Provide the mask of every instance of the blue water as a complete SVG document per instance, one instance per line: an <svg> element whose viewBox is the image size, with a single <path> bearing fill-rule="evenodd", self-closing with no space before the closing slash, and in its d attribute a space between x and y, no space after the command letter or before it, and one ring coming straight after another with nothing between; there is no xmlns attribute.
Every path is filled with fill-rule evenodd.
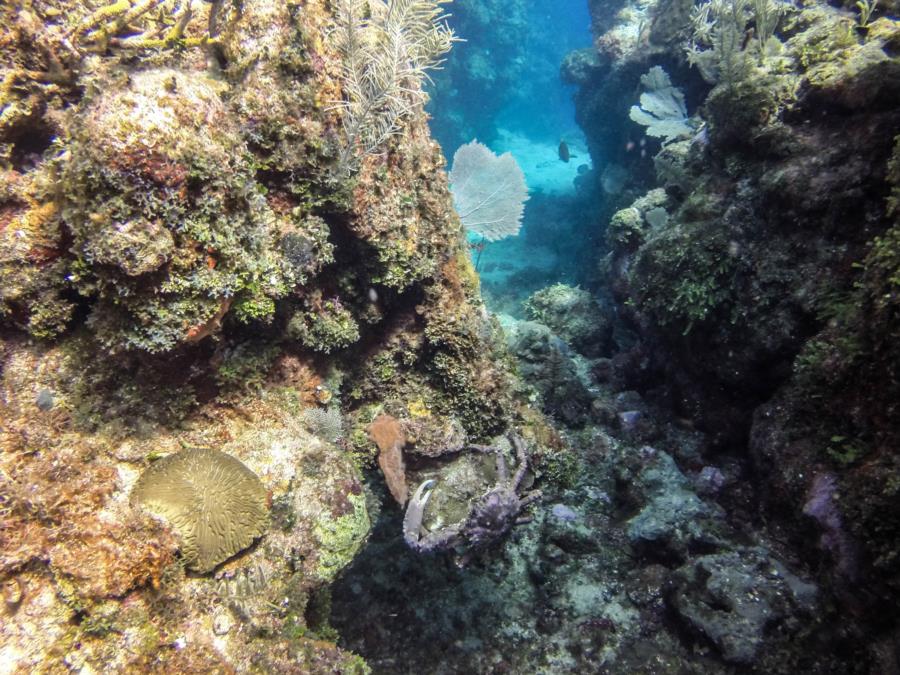
<svg viewBox="0 0 900 675"><path fill-rule="evenodd" d="M497 153L511 152L524 172L531 197L526 205L521 234L487 245L478 260L485 298L491 310L517 314L520 303L529 293L554 282L578 283L584 275L581 252L587 249L589 225L577 203L591 197L579 193L576 178L591 168L585 140L574 119L573 88L561 82L560 65L568 52L591 46L590 20L586 0L457 0L446 7L452 14L448 22L463 41L455 45L430 88L431 134L440 142L450 164L457 147L476 138ZM559 142L566 142L572 158L567 162L560 160Z"/></svg>
<svg viewBox="0 0 900 675"><path fill-rule="evenodd" d="M524 133L534 139L558 142L560 138L577 132L572 101L574 87L562 83L559 76L560 65L568 52L591 45L590 21L585 0L538 0L530 3L529 17L533 28L527 51L527 77L515 90L508 92L508 101L498 116L498 126Z"/></svg>
<svg viewBox="0 0 900 675"><path fill-rule="evenodd" d="M496 128L502 128L538 140L556 143L567 134L577 132L572 101L572 89L562 83L559 77L560 65L567 52L591 45L590 20L585 0L457 0L448 6L451 13L448 23L464 41L455 45L430 89L432 100L427 110L432 117L432 131L450 159L459 145L475 137L489 145L496 141Z"/></svg>

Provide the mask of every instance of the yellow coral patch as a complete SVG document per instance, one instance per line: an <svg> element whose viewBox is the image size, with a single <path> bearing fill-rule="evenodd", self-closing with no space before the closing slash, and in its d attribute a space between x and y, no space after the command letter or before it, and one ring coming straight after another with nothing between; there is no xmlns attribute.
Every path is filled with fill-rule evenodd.
<svg viewBox="0 0 900 675"><path fill-rule="evenodd" d="M431 417L431 410L421 397L408 403L407 408L410 415L414 418L426 418Z"/></svg>

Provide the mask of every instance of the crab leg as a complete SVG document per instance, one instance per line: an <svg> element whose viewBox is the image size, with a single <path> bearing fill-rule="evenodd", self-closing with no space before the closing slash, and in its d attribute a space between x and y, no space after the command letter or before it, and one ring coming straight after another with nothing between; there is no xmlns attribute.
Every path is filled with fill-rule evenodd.
<svg viewBox="0 0 900 675"><path fill-rule="evenodd" d="M496 465L498 476L498 482L504 485L508 485L509 475L507 464L502 450L498 448L496 450Z"/></svg>
<svg viewBox="0 0 900 675"><path fill-rule="evenodd" d="M520 508L522 509L528 506L542 497L542 494L540 490L536 490L527 494L520 499L519 504Z"/></svg>
<svg viewBox="0 0 900 675"><path fill-rule="evenodd" d="M403 533L405 541L412 547L418 549L421 526L424 514L424 510L431 495L436 481L432 479L429 479L420 484L408 503L404 517L403 524Z"/></svg>
<svg viewBox="0 0 900 675"><path fill-rule="evenodd" d="M527 471L527 457L524 444L520 438L514 434L510 433L509 437L512 444L515 449L518 463L518 467L512 481L512 488L515 490L521 483Z"/></svg>

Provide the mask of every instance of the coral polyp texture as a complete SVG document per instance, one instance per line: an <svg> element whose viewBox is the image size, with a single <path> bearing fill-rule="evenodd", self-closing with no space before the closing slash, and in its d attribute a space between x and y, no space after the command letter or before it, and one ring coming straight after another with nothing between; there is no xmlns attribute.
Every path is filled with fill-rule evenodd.
<svg viewBox="0 0 900 675"><path fill-rule="evenodd" d="M266 489L255 474L237 459L219 451L204 449L188 449L158 460L142 474L132 493L132 501L171 524L180 537L182 553L189 568L201 573L208 572L249 545L264 532L268 517Z"/></svg>

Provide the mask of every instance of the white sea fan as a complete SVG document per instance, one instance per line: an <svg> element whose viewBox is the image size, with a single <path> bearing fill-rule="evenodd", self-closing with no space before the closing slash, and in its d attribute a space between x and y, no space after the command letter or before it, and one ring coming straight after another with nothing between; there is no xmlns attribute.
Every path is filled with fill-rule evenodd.
<svg viewBox="0 0 900 675"><path fill-rule="evenodd" d="M646 91L640 96L640 106L631 106L630 117L634 122L647 127L646 134L653 137L664 138L667 143L677 138L690 135L692 131L687 122L687 113L683 94L680 89L673 86L667 73L660 66L655 66L640 78Z"/></svg>
<svg viewBox="0 0 900 675"><path fill-rule="evenodd" d="M322 409L320 408L307 408L302 412L304 422L308 430L316 436L322 439L333 443L344 437L345 432L343 418L339 409L335 408Z"/></svg>
<svg viewBox="0 0 900 675"><path fill-rule="evenodd" d="M464 226L469 230L489 241L494 241L518 234L524 209L524 203L528 198L524 174L512 154L508 152L498 156L483 144L475 140L458 148L454 156L452 169L449 174L454 205Z"/></svg>

